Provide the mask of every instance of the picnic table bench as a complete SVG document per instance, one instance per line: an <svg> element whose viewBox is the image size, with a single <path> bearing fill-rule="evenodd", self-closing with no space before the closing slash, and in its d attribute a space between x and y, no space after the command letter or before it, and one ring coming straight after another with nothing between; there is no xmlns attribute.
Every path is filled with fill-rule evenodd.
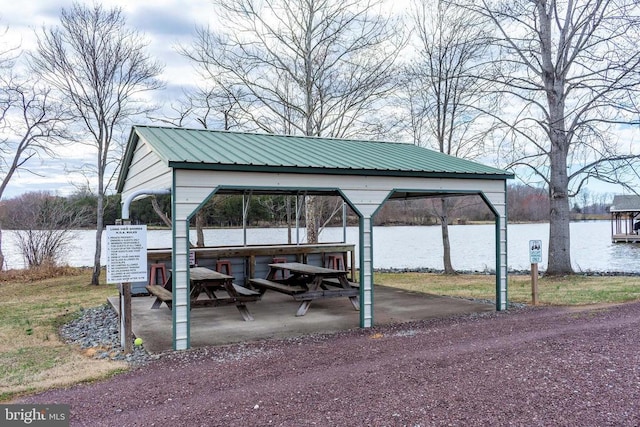
<svg viewBox="0 0 640 427"><path fill-rule="evenodd" d="M302 316L306 314L312 300L339 297L348 297L355 309L359 311L359 289L347 280L347 272L343 270L338 270L299 263L276 263L269 264L270 270L266 279L254 278L249 280L250 285L259 290L262 295L267 289L291 295L295 301L302 301L295 316ZM290 276L285 279L279 280L275 279L277 273L283 270L289 271Z"/></svg>
<svg viewBox="0 0 640 427"><path fill-rule="evenodd" d="M261 295L260 294L260 293L242 286L232 283L233 288L234 288L237 293L243 296L250 296L252 297Z"/></svg>
<svg viewBox="0 0 640 427"><path fill-rule="evenodd" d="M163 302L170 308L172 308L172 292L159 285L147 285L146 288L150 294L154 295L156 298L151 308L154 309L160 308L160 307Z"/></svg>
<svg viewBox="0 0 640 427"><path fill-rule="evenodd" d="M191 267L190 272L191 289L190 296L190 308L217 306L235 304L242 316L244 320L254 320L246 305L247 302L253 302L261 299L261 293L254 290L243 287L233 283L233 277L204 267ZM164 301L170 309L172 306L172 278L171 274L164 286L154 285L145 286L150 294L154 295L156 298L151 308L155 309L160 307ZM215 292L224 292L225 296L217 295Z"/></svg>
<svg viewBox="0 0 640 427"><path fill-rule="evenodd" d="M323 280L323 284L326 284L334 286L341 286L339 279L335 278L328 278ZM347 282L351 288L359 288L359 283L348 281Z"/></svg>
<svg viewBox="0 0 640 427"><path fill-rule="evenodd" d="M249 280L250 284L256 288L261 289L262 293L266 290L272 290L291 295L298 293L306 292L304 287L296 285L290 285L270 280L258 278L254 278Z"/></svg>

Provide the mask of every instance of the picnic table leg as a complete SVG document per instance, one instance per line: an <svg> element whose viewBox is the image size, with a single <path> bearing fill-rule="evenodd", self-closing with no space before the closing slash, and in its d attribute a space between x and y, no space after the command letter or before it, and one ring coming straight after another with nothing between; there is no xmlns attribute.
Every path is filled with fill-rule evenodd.
<svg viewBox="0 0 640 427"><path fill-rule="evenodd" d="M311 301L312 300L304 300L299 307L298 312L297 310L296 316L304 316L306 313L310 305Z"/></svg>
<svg viewBox="0 0 640 427"><path fill-rule="evenodd" d="M237 302L236 306L240 312L242 316L245 321L253 321L254 319L252 315L249 311L245 304L242 303L238 304Z"/></svg>
<svg viewBox="0 0 640 427"><path fill-rule="evenodd" d="M196 301L200 293L198 285L192 282L191 284L190 282L190 298L191 302Z"/></svg>
<svg viewBox="0 0 640 427"><path fill-rule="evenodd" d="M163 285L164 288L169 291L172 291L172 276L170 272L169 275L166 281Z"/></svg>
<svg viewBox="0 0 640 427"><path fill-rule="evenodd" d="M310 292L316 291L322 287L323 277L321 276L315 276L307 288L307 291ZM303 300L295 316L304 316L308 310L312 300Z"/></svg>
<svg viewBox="0 0 640 427"><path fill-rule="evenodd" d="M215 296L214 290L213 292L208 286L204 286L204 284L202 287L204 291L209 298L210 299L214 299L218 298Z"/></svg>
<svg viewBox="0 0 640 427"><path fill-rule="evenodd" d="M339 282L344 289L351 289L351 287L345 274L345 276L339 276L338 278ZM356 311L359 311L360 307L359 300L358 296L351 296L353 297L349 297L349 299L353 306Z"/></svg>
<svg viewBox="0 0 640 427"><path fill-rule="evenodd" d="M224 287L229 296L236 299L235 304L240 313L245 321L253 321L254 319L252 315L248 309L245 303L238 302L237 298L240 298L240 296L233 286L233 282L231 280L224 282Z"/></svg>

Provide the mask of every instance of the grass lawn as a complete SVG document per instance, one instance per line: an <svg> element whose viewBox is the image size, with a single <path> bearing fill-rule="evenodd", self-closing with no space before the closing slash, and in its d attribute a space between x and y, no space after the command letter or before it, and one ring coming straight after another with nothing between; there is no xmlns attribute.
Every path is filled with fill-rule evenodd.
<svg viewBox="0 0 640 427"><path fill-rule="evenodd" d="M79 350L71 352L69 346L61 341L58 334L58 329L60 325L68 322L76 316L81 308L95 307L105 303L107 296L116 295L118 290L112 285L90 286L90 271L74 270L66 271L67 275L45 279L20 276L11 277L4 273L0 273L0 353L0 402L8 400L17 395L63 386L104 377L127 368L126 363L93 359L85 356Z"/></svg>
<svg viewBox="0 0 640 427"><path fill-rule="evenodd" d="M539 305L581 305L603 303L619 303L633 301L640 299L640 277L630 276L622 276L600 277L575 275L570 276L546 278L542 277L538 281ZM447 295L467 298L486 299L495 299L495 275L448 275L428 273L374 273L374 283L383 285L439 295ZM531 303L531 276L508 275L508 298L509 302Z"/></svg>
<svg viewBox="0 0 640 427"><path fill-rule="evenodd" d="M7 402L18 395L99 379L127 369L127 363L86 357L96 351L73 349L59 339L58 327L79 315L79 310L104 304L108 296L117 295L117 289L112 285L90 286L90 270L68 269L62 277L44 278L23 273L13 276L5 272L0 272L0 367L0 402ZM543 278L539 280L539 301L546 305L581 305L601 303L621 303L640 299L640 277L593 277L571 276L551 279ZM435 294L482 299L495 299L495 277L488 275L460 275L450 276L426 273L375 273L374 282L378 284ZM529 303L531 299L530 277L509 275L509 301Z"/></svg>

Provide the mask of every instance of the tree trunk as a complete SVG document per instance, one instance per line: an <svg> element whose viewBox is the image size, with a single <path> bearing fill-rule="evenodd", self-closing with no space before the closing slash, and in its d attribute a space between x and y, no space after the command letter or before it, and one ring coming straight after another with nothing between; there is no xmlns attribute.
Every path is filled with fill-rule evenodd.
<svg viewBox="0 0 640 427"><path fill-rule="evenodd" d="M152 196L151 201L152 207L155 212L160 218L167 227L172 228L172 222L170 218L163 212L158 203L157 198L156 196Z"/></svg>
<svg viewBox="0 0 640 427"><path fill-rule="evenodd" d="M451 262L451 256L450 243L448 229L448 219L449 207L448 202L446 198L441 198L441 216L440 214L443 249L443 254L444 274L456 274Z"/></svg>
<svg viewBox="0 0 640 427"><path fill-rule="evenodd" d="M305 213L305 217L307 233L307 243L314 244L318 243L318 219L317 202L315 196L306 196Z"/></svg>
<svg viewBox="0 0 640 427"><path fill-rule="evenodd" d="M4 264L5 257L4 256L2 249L2 230L0 227L0 271L4 270L5 265Z"/></svg>
<svg viewBox="0 0 640 427"><path fill-rule="evenodd" d="M567 156L565 151L561 149L553 149L551 154L550 189L550 217L549 215L550 226L547 275L565 275L574 273L571 265L570 248L570 210L568 196Z"/></svg>
<svg viewBox="0 0 640 427"><path fill-rule="evenodd" d="M196 224L196 232L197 236L196 247L205 247L204 234L203 229L205 220L204 219L204 212L201 208L196 214L195 220Z"/></svg>
<svg viewBox="0 0 640 427"><path fill-rule="evenodd" d="M549 111L549 136L551 147L549 156L550 164L549 189L550 205L550 213L549 217L550 225L547 275L573 274L570 253L570 210L568 194L569 182L567 161L570 144L569 136L566 130L565 97L565 82L564 77L554 66L551 48L551 17L546 12L544 2L538 2L538 11L541 35L542 79L544 84Z"/></svg>
<svg viewBox="0 0 640 427"><path fill-rule="evenodd" d="M101 238L104 226L104 217L103 213L104 201L104 195L102 191L99 190L97 200L97 210L96 233L96 240L93 271L91 281L91 285L99 285L100 281L101 265Z"/></svg>

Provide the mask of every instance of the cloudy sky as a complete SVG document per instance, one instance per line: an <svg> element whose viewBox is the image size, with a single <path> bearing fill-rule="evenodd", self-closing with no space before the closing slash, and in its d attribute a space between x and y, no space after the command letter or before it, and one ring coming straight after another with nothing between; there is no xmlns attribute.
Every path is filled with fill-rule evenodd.
<svg viewBox="0 0 640 427"><path fill-rule="evenodd" d="M168 105L173 97L180 93L180 88L188 86L194 82L196 74L189 62L175 51L177 46L191 44L196 27L215 23L215 10L211 0L102 0L103 6L107 8L117 6L122 8L129 25L145 35L149 39L148 53L163 64L165 68L161 77L168 87L158 94L162 103ZM37 175L22 171L13 178L3 197L10 198L26 192L43 190L62 195L72 194L77 189L72 183L78 184L84 182L82 177L68 175L65 171L73 168L82 163L95 163L96 152L88 147L76 146L59 149L59 159L32 159L29 164L31 169L39 171ZM15 45L19 43L24 50L34 47L35 33L45 26L53 26L58 24L61 9L72 6L72 0L13 0L3 2L3 6L0 10L0 28L6 27L8 31L0 39L0 45ZM619 188L590 182L591 191L599 193L620 192ZM394 0L388 3L396 10L407 7L408 0ZM636 143L637 129L633 129L625 140ZM87 1L88 6L93 1Z"/></svg>
<svg viewBox="0 0 640 427"><path fill-rule="evenodd" d="M189 62L176 52L175 48L180 44L184 45L191 43L196 26L206 25L213 20L214 8L210 0L102 0L102 5L107 8L115 6L121 7L129 25L145 35L149 41L148 52L151 56L163 63L165 68L161 79L167 83L167 88L160 96L165 99L171 98L171 93L178 93L178 87L192 83L195 75ZM32 159L31 168L38 171L39 176L24 171L13 178L3 197L10 198L25 192L45 190L62 195L67 195L75 191L75 187L70 182L81 183L81 179L67 175L64 171L83 162L95 163L95 154L92 150L75 145L71 148L63 148L59 149L60 159ZM2 37L3 46L20 44L24 50L34 47L35 33L44 26L58 25L61 9L72 6L72 0L33 0L23 1L15 0L3 2L3 6L0 10L0 27L8 30ZM94 3L86 2L89 6Z"/></svg>

